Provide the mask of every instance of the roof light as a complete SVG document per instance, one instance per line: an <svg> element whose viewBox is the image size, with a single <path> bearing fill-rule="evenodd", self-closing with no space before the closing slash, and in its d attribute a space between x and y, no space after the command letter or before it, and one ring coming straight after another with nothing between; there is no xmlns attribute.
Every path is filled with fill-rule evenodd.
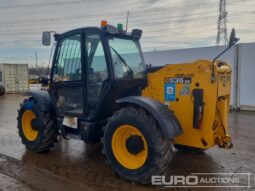
<svg viewBox="0 0 255 191"><path fill-rule="evenodd" d="M106 27L108 23L107 22L106 20L102 20L101 23L101 27Z"/></svg>
<svg viewBox="0 0 255 191"><path fill-rule="evenodd" d="M123 30L123 24L119 23L117 25L117 29L119 30Z"/></svg>

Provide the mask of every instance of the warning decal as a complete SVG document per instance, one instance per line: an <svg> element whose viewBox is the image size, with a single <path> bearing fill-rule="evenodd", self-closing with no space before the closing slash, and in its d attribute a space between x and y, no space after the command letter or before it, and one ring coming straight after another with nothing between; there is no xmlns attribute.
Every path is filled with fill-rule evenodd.
<svg viewBox="0 0 255 191"><path fill-rule="evenodd" d="M166 84L164 85L165 95L165 101L175 101L176 97L176 85L174 84Z"/></svg>

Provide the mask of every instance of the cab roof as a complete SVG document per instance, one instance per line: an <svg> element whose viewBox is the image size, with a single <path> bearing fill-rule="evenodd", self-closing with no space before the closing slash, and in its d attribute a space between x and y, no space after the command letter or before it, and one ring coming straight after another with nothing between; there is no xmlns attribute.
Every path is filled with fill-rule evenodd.
<svg viewBox="0 0 255 191"><path fill-rule="evenodd" d="M93 26L89 27L83 27L71 30L68 31L63 33L59 34L56 33L54 36L55 40L57 41L60 37L70 35L72 33L74 33L87 30L96 30L106 34L110 34L123 36L127 36L135 38L140 39L142 34L142 30L138 29L133 29L131 33L126 32L125 30L119 29L112 25L107 24L106 26L98 27Z"/></svg>

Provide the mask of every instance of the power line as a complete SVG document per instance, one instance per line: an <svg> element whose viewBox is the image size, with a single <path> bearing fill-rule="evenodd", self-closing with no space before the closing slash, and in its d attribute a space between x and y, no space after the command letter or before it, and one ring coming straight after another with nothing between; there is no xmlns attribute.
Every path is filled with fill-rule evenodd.
<svg viewBox="0 0 255 191"><path fill-rule="evenodd" d="M194 13L182 15L176 15L169 18L169 9L178 10L178 8L185 10L189 10L193 11L197 4L190 4L188 8L176 6L171 7L171 9L167 8L149 9L145 9L142 11L137 10L134 12L131 11L130 19L135 18L138 20L129 24L130 25L135 26L139 25L139 28L146 27L146 31L145 35L154 35L153 31L158 34L155 36L163 36L161 31L169 31L169 34L165 35L165 37L174 36L174 31L182 31L181 29L187 28L187 25L192 27L189 30L189 34L197 33L202 31L197 31L192 28L194 27L201 26L207 26L211 22L206 22L206 25L201 24L199 25L188 23L185 27L176 25L178 26L169 27L169 25L179 23L183 21L191 21L194 23L203 21L211 21L216 17L211 14L216 14L213 12L204 12ZM22 25L26 24L31 25L31 27L23 26L7 26L9 27L3 26L3 28L9 28L5 30L0 30L1 35L11 35L15 36L16 32L21 35L30 34L34 36L38 35L43 30L39 30L37 24L43 29L43 28L47 27L51 28L62 29L66 30L73 27L70 26L66 27L66 23L79 24L83 21L79 20L82 18L86 18L86 22L92 22L92 20L98 20L98 18L92 18L88 20L86 16L75 16L73 17L66 17L64 18L60 17L49 19L42 19L41 22L37 20L33 19L28 20L24 20L25 23L18 21L13 21L9 24L17 25L22 24ZM11 43L30 42L39 43L41 40L35 40L33 41L24 39L22 40L13 40L15 41L10 40ZM111 14L110 18L115 19L119 19L121 15L116 16ZM153 18L149 20L145 17L154 16ZM10 27L15 27L15 31L10 29ZM188 33L183 32L177 36ZM163 25L165 26L156 27L156 25ZM54 25L54 27L50 25L47 26L48 23ZM237 14L233 16L239 16L242 14ZM255 12L245 12L250 14ZM4 22L8 24L9 20ZM70 21L71 19L75 19L74 21ZM165 23L169 23L168 25L164 25ZM234 12L237 13L244 13L242 12ZM210 3L205 5L211 5ZM196 17L197 14L200 17ZM160 15L160 18L156 17ZM38 31L38 34L34 34ZM4 42L0 43L1 44L6 43ZM164 16L166 15L166 17L161 17ZM122 15L123 17L126 15ZM149 27L153 25L153 27Z"/></svg>
<svg viewBox="0 0 255 191"><path fill-rule="evenodd" d="M56 2L39 3L23 4L18 4L6 5L2 5L1 4L0 9L12 9L16 8L20 9L23 8L40 7L46 7L50 6L51 7L55 5L55 6L72 5L78 5L86 3L87 4L89 3L94 5L94 8L99 6L95 6L96 5L102 5L102 2L98 1L99 2L92 1L94 2L88 1L78 0L76 1L68 1L62 2L64 1ZM192 4L187 4L187 6L193 6L191 5L199 6L202 4L200 3L190 3ZM136 7L139 7L139 5L144 5L144 3L137 3L137 1L133 2L136 3ZM130 0L126 2L126 4L131 5ZM179 6L183 6L183 4L179 4ZM122 6L125 1L120 3L122 4ZM173 6L176 7L178 6Z"/></svg>
<svg viewBox="0 0 255 191"><path fill-rule="evenodd" d="M153 19L149 21L141 22L134 22L129 24L133 27L137 27L138 24L140 28L144 28L148 31L149 28L147 29L146 26L151 26L162 25L158 27L152 27L157 30L164 29L170 30L172 28L168 26L170 25L164 25L168 23L175 24L180 23L180 21L183 21L183 18L179 19L171 20L171 18L163 18L159 20L158 19L154 20ZM17 36L26 34L29 35L37 35L41 34L42 31L47 28L53 28L53 26L49 25L45 25L41 26L41 30L37 25L32 31L32 28L26 29L28 28L16 28L15 31L11 29L6 29L0 30L0 34L3 35L17 35ZM206 24L213 24L209 22L209 21L213 21L214 23L213 19L216 17L212 16L207 16L209 17L195 18L186 18L185 21L192 21L192 23L190 22L186 24L186 26L197 26L196 23L200 23L200 26L204 26L204 24L201 24L201 21L208 21ZM55 24L55 30L62 30L60 29L66 30L70 28L72 28L72 26L68 26L67 28L66 23L68 23L69 22L65 22L65 25L63 28L63 22L59 25ZM185 25L183 25L181 26L177 25L172 27L175 29L181 29L185 27ZM241 13L239 14L234 14L231 16L239 16L243 14ZM78 22L70 22L74 24L78 24ZM201 16L202 14L203 13L199 14ZM74 25L73 28L75 27Z"/></svg>
<svg viewBox="0 0 255 191"><path fill-rule="evenodd" d="M204 12L201 12L197 13L174 16L170 16L170 18L168 13L167 15L161 14L159 18L155 17L152 18L148 20L148 18L144 18L146 24L147 23L151 23L151 21L155 21L159 23L164 22L162 21L167 21L172 23L175 22L183 21L183 19L188 20L202 20L206 17L203 17L201 18L202 15L205 16L209 14L210 16L211 14L212 13ZM81 22L80 18L78 18L73 21L66 21L66 19L64 24L61 20L60 25L61 25L65 24L65 27L67 22L68 23L81 23ZM144 23L144 21L141 21L141 15L138 20L133 23L137 23L142 24ZM50 27L52 25L45 26L47 25L42 25L42 23L41 22L37 22L38 24L39 25L44 28L46 27ZM16 28L14 29L21 28L26 28L27 30L27 26L22 25L22 27L12 26ZM30 26L30 28L35 26L36 27L37 27L35 23L31 22L26 24L32 24L32 26ZM56 22L51 22L49 23L55 26L59 23ZM86 17L86 21L89 22L91 22L95 20L96 19L92 19L88 20ZM190 17L193 16L199 16L198 18L196 17ZM212 15L213 16L209 18L214 18L214 15ZM2 25L1 27L7 27ZM2 30L0 30L0 31L4 31ZM143 15L146 16L148 15ZM164 16L166 17L161 17ZM7 28L9 28L8 26Z"/></svg>
<svg viewBox="0 0 255 191"><path fill-rule="evenodd" d="M12 20L6 20L1 22L1 27L7 25L18 25L31 24L31 23L40 25L43 22L56 22L56 21L60 22L70 20L84 19L88 20L96 20L104 18L101 16L99 17L97 13L96 15L92 15L88 16L84 15L80 15L69 17L71 16L65 17L46 18L36 19L30 19L16 20L18 19ZM134 11L130 11L130 17L139 19L144 16L148 16L152 15L153 16L158 15L162 16L163 15L168 15L166 16L172 15L168 13L174 13L172 12L171 12L173 7L169 8L153 9L146 9L142 11L140 10ZM104 13L108 19L120 19L120 17L126 18L126 14L123 14L123 10L119 12L115 12L113 15L112 13L108 14ZM196 10L194 8L188 7L189 8L185 9L184 10L182 6L183 12L192 11ZM183 15L179 15L175 16L171 16L171 18L174 18L183 17ZM186 14L187 16L198 15L199 13L191 14ZM176 7L173 11L177 11ZM208 10L207 12L203 12L208 14ZM177 12L181 12L180 10Z"/></svg>
<svg viewBox="0 0 255 191"><path fill-rule="evenodd" d="M177 25L176 22L172 22L172 24L176 24L176 25L170 27L169 25L165 25L165 23L169 23L169 20L161 20L160 22L158 21L134 23L130 23L130 26L133 28L137 27L138 24L139 26L139 28L146 28L146 30L150 30L153 29L157 30L164 29L170 30L172 29L176 30L177 29L181 29L187 26L201 26L205 26L205 24L201 25L201 21L207 21L206 24L206 25L211 24L213 24L214 21L211 19L207 19L210 18L214 18L212 17L205 17L203 18L194 20L194 22L191 22L184 25ZM12 30L6 29L8 30L0 30L0 34L2 35L6 34L7 35L21 35L25 34L36 35L41 34L41 33L43 29L37 28L33 30L22 29L18 29L14 31ZM56 29L66 29L67 27L65 26L66 27L61 26L57 27L55 26ZM153 25L161 25L158 27L146 27ZM189 19L189 21L193 21L191 20ZM210 21L213 21L211 22L209 22ZM70 28L70 26L68 27L69 28ZM49 27L50 29L50 26Z"/></svg>
<svg viewBox="0 0 255 191"><path fill-rule="evenodd" d="M133 22L132 26L133 25L135 25L136 23L140 26L138 27L152 24L163 24L163 22L178 23L184 19L185 17L185 21L195 21L206 20L208 19L209 20L214 18L214 16L203 17L201 18L200 19L201 15L206 15L209 13L207 12L200 12L202 13L190 14L182 15L169 18L169 16L165 17L158 18L156 17L153 18L148 21L147 20L144 22L142 21L138 22L140 21ZM59 29L58 25L59 26L63 25L63 22L58 23L54 22L55 23L50 23L50 25L46 25L41 23L39 23L41 28L43 28L42 30L38 29L38 26L32 22L30 23L31 27L29 27L29 32L33 31L35 31L30 29L35 28L39 30L39 32L48 28L48 29L52 28ZM27 26L21 26L22 27L12 26L13 27L15 27L15 31L11 29L10 28L10 27L3 27L2 25L2 28L9 28L1 30L0 31L1 34L6 33L10 33L14 32L17 33L17 31L22 31L23 33L22 29L25 27L25 33L28 29L27 30ZM238 16L246 14L254 14L255 12L251 11L253 12L233 12L236 13L231 16ZM66 25L66 23L71 23L73 24L78 23L76 24L81 23L81 20L76 19L75 21L65 21L65 27ZM189 17L191 16L195 16L198 15L199 17L200 18L194 17ZM62 28L66 30L68 28L67 27ZM91 22L92 22L93 19L92 19L88 21ZM54 27L52 26L53 24L54 26Z"/></svg>
<svg viewBox="0 0 255 191"><path fill-rule="evenodd" d="M83 1L67 1L65 2L55 2L39 3L24 4L20 4L6 5L2 5L1 4L0 9L9 9L24 8L38 7L49 6L55 5L59 6L74 4L72 5L77 4L86 3Z"/></svg>

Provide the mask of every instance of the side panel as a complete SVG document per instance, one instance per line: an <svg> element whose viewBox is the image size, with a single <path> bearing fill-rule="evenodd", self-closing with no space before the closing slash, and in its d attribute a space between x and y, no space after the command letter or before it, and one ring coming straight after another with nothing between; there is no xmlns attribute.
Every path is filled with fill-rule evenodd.
<svg viewBox="0 0 255 191"><path fill-rule="evenodd" d="M17 73L18 87L18 91L19 93L22 92L28 91L29 87L28 80L28 65L26 64L18 64L16 65L17 69Z"/></svg>
<svg viewBox="0 0 255 191"><path fill-rule="evenodd" d="M200 59L207 59L211 60L226 48L226 46L214 46L212 47L192 48L188 49L170 50L161 51L145 52L144 54L145 62L146 64L150 64L153 66L162 66L170 63L174 64L175 63L184 63L194 61ZM231 77L232 79L230 105L235 108L237 103L237 97L236 93L237 79L236 80L237 72L237 46L234 46L227 52L219 58L222 61L224 61L231 64L231 67L233 71ZM250 55L254 55L253 53Z"/></svg>
<svg viewBox="0 0 255 191"><path fill-rule="evenodd" d="M218 74L216 71L216 81L211 84L211 62L206 60L200 60L193 63L167 65L163 68L155 72L148 75L148 87L143 90L142 95L150 97L168 106L175 114L183 129L184 133L174 139L175 143L183 145L206 149L215 145L213 126L216 113L216 105L218 97L217 89L218 79ZM194 116L194 101L193 90L195 89L199 89L203 90L203 103L204 101L202 119L198 128L194 128L193 122Z"/></svg>

